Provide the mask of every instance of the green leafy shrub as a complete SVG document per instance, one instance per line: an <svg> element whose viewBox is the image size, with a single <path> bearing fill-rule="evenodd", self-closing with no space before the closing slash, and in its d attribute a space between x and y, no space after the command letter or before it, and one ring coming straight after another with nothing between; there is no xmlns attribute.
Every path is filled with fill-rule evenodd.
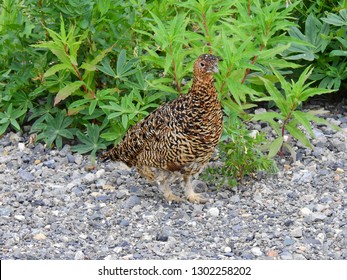
<svg viewBox="0 0 347 280"><path fill-rule="evenodd" d="M317 1L321 4L318 7L313 4L308 15L306 10L301 12L308 16L304 16L301 20L298 27L293 27L288 31L292 38L301 40L301 42L292 44L287 53L287 59L298 61L307 66L313 64L314 70L310 79L317 81L318 87L333 89L337 90L341 88L346 88L347 70L347 43L346 39L347 33L347 2L342 1L341 5L336 6L330 1ZM325 10L321 10L320 6L324 6Z"/></svg>
<svg viewBox="0 0 347 280"><path fill-rule="evenodd" d="M306 69L301 76L300 64L316 62L311 79L321 81L322 87L337 88L344 83L346 51L345 28L345 11L328 10L331 14L324 15L324 5L314 4L315 9L321 11L320 16L303 17L305 3L299 0L294 3L278 0L228 0L146 1L76 0L34 1L4 0L0 8L0 135L9 129L20 130L23 124L31 124L31 133L37 133L37 141L43 141L50 147L61 148L65 141L79 142L72 150L82 153L91 153L94 158L97 151L120 140L127 129L164 102L188 92L191 84L193 62L200 53L214 53L222 58L219 64L220 74L216 75L216 87L225 112L225 129L220 149L226 164L228 177L239 178L258 169L269 169L269 162L262 153L258 155L255 147L265 139L260 136L254 139L240 122L246 120L257 120L268 121L278 134L278 138L270 145L270 159L286 144L283 140L284 130L309 146L298 127L302 126L310 133L309 124L298 109L299 104L313 95L328 92L321 89L311 89L309 85L304 84L312 70ZM258 107L259 101L273 102L277 108L272 115L253 116L248 109ZM302 34L302 26L296 27L294 14L300 14L299 21L306 21L307 28ZM319 59L325 50L329 50L328 60L323 62ZM297 82L286 82L288 76L299 77ZM273 84L279 81L282 88L277 89ZM236 120L237 126L231 126L230 122ZM325 79L318 75L325 75L333 80ZM307 120L318 121L314 116ZM231 162L237 163L233 170Z"/></svg>
<svg viewBox="0 0 347 280"><path fill-rule="evenodd" d="M257 131L249 131L244 123L234 114L230 112L231 116L225 124L223 137L218 146L219 158L222 163L216 166L212 163L202 174L201 176L218 187L226 186L231 187L235 186L246 177L254 177L258 171L265 171L271 174L275 173L277 169L276 163L271 158L266 155L264 147L265 147L267 142L266 135Z"/></svg>
<svg viewBox="0 0 347 280"><path fill-rule="evenodd" d="M253 116L253 120L258 121L260 120L268 122L274 130L278 136L270 145L269 152L269 157L275 156L279 151L282 155L282 147L284 146L294 154L292 148L288 142L284 141L284 136L288 133L298 140L307 147L312 148L310 141L301 130L300 127L301 125L310 135L313 139L314 135L311 126L311 121L328 125L330 124L325 120L316 116L310 112L304 112L298 109L302 103L312 96L328 93L333 91L328 89L309 87L314 82L307 82L307 80L310 76L313 69L308 66L303 72L297 81L288 82L277 70L272 69L281 85L282 92L269 80L263 78L269 96L261 98L262 101L270 101L274 102L279 110L279 112L274 111L270 112L270 111L259 114Z"/></svg>

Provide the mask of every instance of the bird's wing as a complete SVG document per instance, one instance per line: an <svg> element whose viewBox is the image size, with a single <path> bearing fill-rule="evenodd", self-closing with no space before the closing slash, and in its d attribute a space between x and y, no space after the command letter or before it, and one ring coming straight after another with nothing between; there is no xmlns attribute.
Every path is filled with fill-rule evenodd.
<svg viewBox="0 0 347 280"><path fill-rule="evenodd" d="M166 134L169 127L169 123L175 120L170 119L168 115L171 110L170 106L172 102L170 102L159 107L146 117L129 129L127 133L118 145L112 149L117 149L118 158L123 161L129 165L135 165L137 156L142 152L145 147L150 147L153 142L161 141L161 136Z"/></svg>

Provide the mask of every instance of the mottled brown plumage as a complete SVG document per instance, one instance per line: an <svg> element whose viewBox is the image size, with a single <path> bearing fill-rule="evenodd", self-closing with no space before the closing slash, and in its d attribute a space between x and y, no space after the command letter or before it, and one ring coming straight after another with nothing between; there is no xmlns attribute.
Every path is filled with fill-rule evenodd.
<svg viewBox="0 0 347 280"><path fill-rule="evenodd" d="M116 161L122 161L129 166L135 166L139 173L152 181L157 181L167 201L183 201L180 197L173 194L169 185L178 178L183 178L186 198L192 202L206 202L202 195L195 193L191 181L191 177L199 172L208 162L220 138L222 130L222 110L214 84L213 72L218 72L218 60L215 56L208 54L200 55L194 65L194 77L192 86L189 93L159 107L149 115L129 129L127 133L120 143L101 156L102 160L110 159Z"/></svg>

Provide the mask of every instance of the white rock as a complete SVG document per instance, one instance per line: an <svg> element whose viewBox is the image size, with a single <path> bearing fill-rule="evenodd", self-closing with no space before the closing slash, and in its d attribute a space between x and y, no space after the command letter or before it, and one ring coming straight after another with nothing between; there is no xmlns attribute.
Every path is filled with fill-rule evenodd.
<svg viewBox="0 0 347 280"><path fill-rule="evenodd" d="M312 212L309 208L305 207L300 210L301 215L306 217L311 215L312 213Z"/></svg>
<svg viewBox="0 0 347 280"><path fill-rule="evenodd" d="M91 173L89 173L85 175L84 180L88 182L93 182L95 179L95 174Z"/></svg>
<svg viewBox="0 0 347 280"><path fill-rule="evenodd" d="M319 233L316 238L318 240L323 244L323 243L325 239L325 234L323 233Z"/></svg>
<svg viewBox="0 0 347 280"><path fill-rule="evenodd" d="M84 240L87 239L88 235L82 233L82 234L79 235L79 238L84 239Z"/></svg>
<svg viewBox="0 0 347 280"><path fill-rule="evenodd" d="M220 212L218 208L214 207L212 207L208 210L208 214L212 216L213 217L218 217Z"/></svg>
<svg viewBox="0 0 347 280"><path fill-rule="evenodd" d="M74 155L75 157L75 162L77 165L81 165L83 160L83 156L78 154Z"/></svg>
<svg viewBox="0 0 347 280"><path fill-rule="evenodd" d="M228 246L226 246L224 249L224 253L229 253L233 250Z"/></svg>
<svg viewBox="0 0 347 280"><path fill-rule="evenodd" d="M259 256L263 255L263 254L260 249L259 247L255 247L251 249L251 251L255 256Z"/></svg>
<svg viewBox="0 0 347 280"><path fill-rule="evenodd" d="M123 248L121 247L116 247L112 250L116 253L118 253L122 252Z"/></svg>
<svg viewBox="0 0 347 280"><path fill-rule="evenodd" d="M20 151L24 151L25 147L25 144L23 143L18 143L18 148Z"/></svg>
<svg viewBox="0 0 347 280"><path fill-rule="evenodd" d="M84 260L85 256L83 252L80 250L78 250L75 255L74 258L76 260Z"/></svg>
<svg viewBox="0 0 347 280"><path fill-rule="evenodd" d="M297 238L302 237L302 229L300 228L296 228L294 229L290 232L290 233L292 237L296 237Z"/></svg>
<svg viewBox="0 0 347 280"><path fill-rule="evenodd" d="M104 175L105 174L105 170L103 169L101 169L97 171L95 175L96 175L96 179L97 177L98 179Z"/></svg>
<svg viewBox="0 0 347 280"><path fill-rule="evenodd" d="M32 237L36 240L45 240L46 239L46 235L42 233L38 233L36 234Z"/></svg>
<svg viewBox="0 0 347 280"><path fill-rule="evenodd" d="M25 220L25 216L21 215L15 215L14 218L19 221L21 221Z"/></svg>

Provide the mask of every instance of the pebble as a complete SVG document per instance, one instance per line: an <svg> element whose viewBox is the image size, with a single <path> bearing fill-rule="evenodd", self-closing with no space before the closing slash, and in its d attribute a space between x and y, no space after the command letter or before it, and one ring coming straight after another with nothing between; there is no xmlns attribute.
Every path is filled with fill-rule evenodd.
<svg viewBox="0 0 347 280"><path fill-rule="evenodd" d="M343 174L344 172L345 171L341 168L338 168L334 171L338 174Z"/></svg>
<svg viewBox="0 0 347 280"><path fill-rule="evenodd" d="M87 173L84 177L84 181L87 182L92 182L96 180L96 178L95 174L91 173Z"/></svg>
<svg viewBox="0 0 347 280"><path fill-rule="evenodd" d="M319 233L316 238L316 239L320 241L321 244L323 244L325 239L325 234L323 233Z"/></svg>
<svg viewBox="0 0 347 280"><path fill-rule="evenodd" d="M105 169L101 169L97 171L95 175L97 179L98 177L98 179L101 178L105 173Z"/></svg>
<svg viewBox="0 0 347 280"><path fill-rule="evenodd" d="M7 217L11 215L13 211L12 207L8 207L6 206L4 207L0 206L0 217L4 217L8 216Z"/></svg>
<svg viewBox="0 0 347 280"><path fill-rule="evenodd" d="M273 258L277 258L278 256L278 252L277 252L274 250L269 250L266 254L267 256Z"/></svg>
<svg viewBox="0 0 347 280"><path fill-rule="evenodd" d="M227 246L224 248L224 253L230 253L232 251L231 247Z"/></svg>
<svg viewBox="0 0 347 280"><path fill-rule="evenodd" d="M284 240L284 245L287 246L293 245L295 242L296 241L291 238L286 236Z"/></svg>
<svg viewBox="0 0 347 280"><path fill-rule="evenodd" d="M297 238L303 237L302 236L303 233L301 228L295 228L297 229L293 229L290 233L291 236Z"/></svg>
<svg viewBox="0 0 347 280"><path fill-rule="evenodd" d="M23 170L21 170L18 172L21 178L26 181L34 181L35 179L35 178L30 172Z"/></svg>
<svg viewBox="0 0 347 280"><path fill-rule="evenodd" d="M25 220L25 216L21 215L15 215L14 218L19 221L24 221Z"/></svg>
<svg viewBox="0 0 347 280"><path fill-rule="evenodd" d="M259 247L255 247L251 249L252 254L256 256L262 256L263 254L260 248Z"/></svg>
<svg viewBox="0 0 347 280"><path fill-rule="evenodd" d="M138 196L134 195L130 196L123 204L122 207L126 209L128 209L132 208L136 205L140 204L141 202L140 198Z"/></svg>
<svg viewBox="0 0 347 280"><path fill-rule="evenodd" d="M68 163L75 163L75 158L72 154L68 153L66 157L67 157Z"/></svg>
<svg viewBox="0 0 347 280"><path fill-rule="evenodd" d="M59 151L59 155L62 157L66 157L68 153L69 153L71 148L70 145L66 145L68 144L64 145L62 149Z"/></svg>
<svg viewBox="0 0 347 280"><path fill-rule="evenodd" d="M75 255L74 258L74 260L84 260L85 258L85 254L80 250L78 250Z"/></svg>
<svg viewBox="0 0 347 280"><path fill-rule="evenodd" d="M75 162L77 165L81 165L83 160L83 159L82 155L77 154L73 157L75 157Z"/></svg>
<svg viewBox="0 0 347 280"><path fill-rule="evenodd" d="M129 222L127 219L123 219L122 221L121 219L120 226L126 227L129 226L130 223Z"/></svg>
<svg viewBox="0 0 347 280"><path fill-rule="evenodd" d="M54 169L55 167L55 160L51 159L53 160L44 161L43 164L43 166L45 166L49 168Z"/></svg>
<svg viewBox="0 0 347 280"><path fill-rule="evenodd" d="M322 221L326 219L328 217L325 214L317 212L313 212L315 213L312 213L311 218L312 221L314 222L318 221Z"/></svg>
<svg viewBox="0 0 347 280"><path fill-rule="evenodd" d="M282 253L281 252L280 256L282 260L292 260L293 258L293 256L290 252L286 251Z"/></svg>
<svg viewBox="0 0 347 280"><path fill-rule="evenodd" d="M213 217L218 217L220 212L220 211L219 209L215 207L211 207L208 211L208 214Z"/></svg>
<svg viewBox="0 0 347 280"><path fill-rule="evenodd" d="M311 215L312 213L312 212L309 208L305 207L300 210L301 215L306 217Z"/></svg>
<svg viewBox="0 0 347 280"><path fill-rule="evenodd" d="M23 143L18 143L18 147L19 151L23 152L25 149L25 144Z"/></svg>
<svg viewBox="0 0 347 280"><path fill-rule="evenodd" d="M45 240L46 239L46 235L42 233L38 233L34 235L33 238L33 239L38 240Z"/></svg>

